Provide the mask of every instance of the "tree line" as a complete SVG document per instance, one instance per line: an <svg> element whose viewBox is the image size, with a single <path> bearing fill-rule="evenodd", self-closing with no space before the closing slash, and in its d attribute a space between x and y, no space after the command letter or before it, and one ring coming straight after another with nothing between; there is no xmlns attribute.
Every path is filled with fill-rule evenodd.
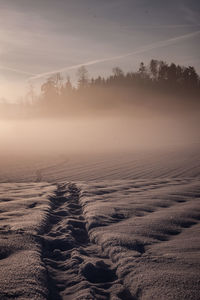
<svg viewBox="0 0 200 300"><path fill-rule="evenodd" d="M56 74L50 77L42 84L41 89L40 100L49 104L52 101L62 100L83 93L89 92L95 88L102 88L100 89L126 87L149 90L159 91L167 93L173 93L185 95L200 95L200 78L194 67L190 66L186 67L178 65L174 63L169 64L163 61L152 59L148 66L141 62L139 68L136 72L132 72L124 73L122 69L118 67L113 68L111 75L106 78L99 76L96 78L89 79L89 74L87 70L84 66L78 69L77 76L77 86L73 87L69 77L65 83L60 73Z"/></svg>
<svg viewBox="0 0 200 300"><path fill-rule="evenodd" d="M77 83L74 87L69 76L65 81L60 73L55 74L46 79L44 83L41 85L39 94L36 94L32 85L30 85L29 90L23 102L18 105L8 104L1 104L0 116L7 115L12 117L16 114L26 116L62 116L74 115L80 113L95 111L98 113L102 111L107 111L115 109L128 108L129 111L134 111L136 106L147 106L155 109L164 108L176 109L180 110L184 107L200 109L200 78L193 66L181 66L174 63L167 63L163 61L153 59L146 65L141 62L137 71L125 73L121 68L117 67L113 68L111 76L105 77L99 76L95 78L90 78L89 74L84 65L77 70Z"/></svg>

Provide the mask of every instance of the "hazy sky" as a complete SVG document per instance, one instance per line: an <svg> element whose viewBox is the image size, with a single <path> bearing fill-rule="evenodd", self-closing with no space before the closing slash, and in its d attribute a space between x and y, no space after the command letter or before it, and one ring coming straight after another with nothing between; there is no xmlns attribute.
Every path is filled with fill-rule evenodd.
<svg viewBox="0 0 200 300"><path fill-rule="evenodd" d="M0 0L0 97L15 99L24 94L27 81L31 78L32 82L36 85L50 73L62 69L64 75L68 74L74 78L77 65L86 64L91 75L106 75L111 72L112 67L119 66L126 71L137 69L140 61L149 62L150 58L162 59L168 62L174 62L184 65L193 65L200 74L200 0L170 0L166 1L156 0Z"/></svg>

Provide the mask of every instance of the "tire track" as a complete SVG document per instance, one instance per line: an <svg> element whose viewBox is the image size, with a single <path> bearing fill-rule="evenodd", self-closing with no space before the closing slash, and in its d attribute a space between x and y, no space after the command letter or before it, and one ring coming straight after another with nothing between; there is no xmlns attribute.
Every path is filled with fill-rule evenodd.
<svg viewBox="0 0 200 300"><path fill-rule="evenodd" d="M99 246L91 243L86 229L85 222L82 212L82 208L79 202L80 192L76 185L71 183L67 184L59 184L55 193L51 200L51 210L49 214L49 218L48 223L40 236L40 241L42 245L42 259L46 267L48 287L49 293L48 300L71 299L116 299L129 300L134 299L117 276L115 270L109 257L104 255Z"/></svg>

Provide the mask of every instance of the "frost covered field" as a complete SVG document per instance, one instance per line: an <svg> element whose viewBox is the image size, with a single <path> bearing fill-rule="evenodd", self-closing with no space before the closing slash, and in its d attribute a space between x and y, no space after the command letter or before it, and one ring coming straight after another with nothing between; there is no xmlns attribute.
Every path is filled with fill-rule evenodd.
<svg viewBox="0 0 200 300"><path fill-rule="evenodd" d="M131 0L0 0L0 209L0 300L200 300L200 57L197 50L200 44L200 0L173 0L169 1Z"/></svg>
<svg viewBox="0 0 200 300"><path fill-rule="evenodd" d="M29 164L24 162L14 166L11 161L9 167L1 166L0 207L0 299L113 299L187 299L196 300L200 299L200 162L199 150L195 149L163 152L136 153L131 155L102 156L87 158L59 158L53 163L35 161Z"/></svg>

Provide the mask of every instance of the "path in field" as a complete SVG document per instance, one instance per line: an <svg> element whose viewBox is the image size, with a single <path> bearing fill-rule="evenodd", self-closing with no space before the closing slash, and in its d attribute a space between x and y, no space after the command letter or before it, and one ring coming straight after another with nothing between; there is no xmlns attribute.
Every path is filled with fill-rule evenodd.
<svg viewBox="0 0 200 300"><path fill-rule="evenodd" d="M59 184L55 194L51 199L51 208L47 225L43 230L40 235L42 246L42 258L47 270L47 274L49 294L48 299L112 299L133 299L127 289L123 287L123 283L118 278L108 256L104 256L100 247L90 242L85 224L85 220L82 213L82 208L79 202L79 190L75 184Z"/></svg>

